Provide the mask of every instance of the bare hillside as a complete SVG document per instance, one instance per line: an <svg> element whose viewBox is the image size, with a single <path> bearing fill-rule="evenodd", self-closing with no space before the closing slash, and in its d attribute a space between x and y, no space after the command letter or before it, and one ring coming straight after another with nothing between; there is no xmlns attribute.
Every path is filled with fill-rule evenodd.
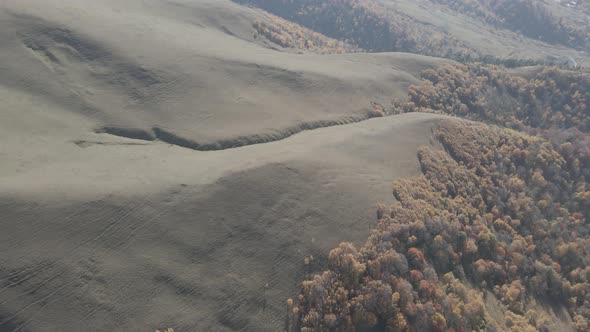
<svg viewBox="0 0 590 332"><path fill-rule="evenodd" d="M407 54L345 54L337 55L297 54L255 35L254 22L268 20L261 12L226 1L104 1L10 0L0 2L0 228L0 331L147 331L170 326L178 331L231 330L279 330L285 322L285 299L297 293L299 282L322 262L329 249L342 240L359 241L367 236L376 203L389 200L391 179L420 172L416 154L419 145L430 144L431 128L442 116L411 114L346 124L367 119L372 101L385 104L395 97L403 97L420 72L449 61ZM309 254L316 258L307 268L302 262Z"/></svg>
<svg viewBox="0 0 590 332"><path fill-rule="evenodd" d="M2 44L2 88L5 100L28 107L29 100L11 100L13 95L23 93L90 121L89 130L148 140L158 139L200 150L211 150L276 140L305 129L364 120L372 102L387 103L396 95L401 98L408 85L417 82L414 75L441 62L432 58L409 55L382 54L378 55L356 54L326 56L280 52L263 46L261 41L254 41L254 21L267 19L258 12L227 1L128 1L124 3L106 0L90 4L73 1L5 1L0 5Z"/></svg>

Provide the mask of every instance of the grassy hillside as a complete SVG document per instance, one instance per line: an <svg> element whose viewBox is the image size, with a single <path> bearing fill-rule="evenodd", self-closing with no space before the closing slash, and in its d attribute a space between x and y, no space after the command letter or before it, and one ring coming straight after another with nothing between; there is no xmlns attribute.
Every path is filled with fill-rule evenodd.
<svg viewBox="0 0 590 332"><path fill-rule="evenodd" d="M346 242L330 252L327 271L304 283L297 304L291 307L291 324L306 330L353 329L399 331L452 330L456 331L478 329L524 331L566 329L573 327L580 331L588 330L587 284L588 244L586 182L578 177L575 166L579 161L563 147L556 148L542 139L495 127L455 120L443 123L436 131L447 152L424 148L419 154L423 176L397 181L394 185L395 204L379 211L381 218L364 245L358 249ZM554 316L562 307L567 309L572 322L562 316ZM499 309L495 307L494 296L501 304ZM553 305L554 310L542 309L549 304Z"/></svg>
<svg viewBox="0 0 590 332"><path fill-rule="evenodd" d="M259 7L330 37L351 43L368 51L401 51L462 60L483 60L487 62L504 62L508 64L518 64L542 62L546 54L576 58L579 63L587 60L590 32L587 27L590 17L583 11L549 2L532 0L506 1L456 1L434 0L407 1L403 0L356 0L334 1L300 0L293 1L235 0L240 3Z"/></svg>
<svg viewBox="0 0 590 332"><path fill-rule="evenodd" d="M502 125L521 130L526 130L531 128L565 130L575 129L584 132L590 132L590 109L588 103L590 96L590 74L563 70L553 67L530 68L522 71L511 71L495 66L471 65L460 65L425 71L422 76L425 80L419 85L410 87L408 103L400 106L406 110L439 112Z"/></svg>
<svg viewBox="0 0 590 332"><path fill-rule="evenodd" d="M447 34L437 31L430 26L396 10L391 10L375 1L359 1L355 0L335 1L300 0L296 1L238 0L238 2L257 6L275 14L319 32L327 36L352 43L363 49L374 52L393 51L399 51L450 57L465 57L473 55L473 51Z"/></svg>
<svg viewBox="0 0 590 332"><path fill-rule="evenodd" d="M374 218L374 205L389 198L389 179L418 173L417 146L429 143L431 128L442 116L419 114L366 121L377 106L388 104L393 96L403 98L409 85L420 83L419 73L451 61L407 54L314 54L349 46L256 10L227 1L212 0L160 1L117 1L9 0L0 2L0 217L0 331L151 331L172 326L176 331L281 330L285 317L284 299L294 296L305 274L303 260L312 254L319 261L341 240L357 242L367 236L369 225L361 221ZM272 33L290 37L292 41L281 47ZM379 143L391 140L401 142L395 150ZM272 29L269 36L256 28Z"/></svg>

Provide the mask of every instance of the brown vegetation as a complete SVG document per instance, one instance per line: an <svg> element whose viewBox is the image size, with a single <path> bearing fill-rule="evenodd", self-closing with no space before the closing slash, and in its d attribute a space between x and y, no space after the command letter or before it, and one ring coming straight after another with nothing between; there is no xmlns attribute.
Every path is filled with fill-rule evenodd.
<svg viewBox="0 0 590 332"><path fill-rule="evenodd" d="M295 1L279 0L236 0L237 2L255 5L263 9L325 35L357 46L368 51L402 51L442 57L447 57L461 59L469 59L479 57L475 51L457 39L442 31L408 16L391 8L369 0L299 0Z"/></svg>
<svg viewBox="0 0 590 332"><path fill-rule="evenodd" d="M461 36L455 35L445 29L426 23L396 7L373 0L233 0L239 3L253 5L326 36L342 41L366 51L382 52L387 51L400 51L455 59L461 61L480 61L488 63L498 63L510 66L519 66L537 63L541 60L505 58L490 54L464 41ZM551 44L559 44L578 49L590 50L590 30L585 25L567 17L554 15L548 5L539 0L503 0L499 1L479 0L420 0L422 6L438 10L453 11L460 15L469 15L491 30L497 29L506 30ZM278 43L288 40L288 34L277 34L284 37ZM269 27L262 27L269 34Z"/></svg>
<svg viewBox="0 0 590 332"><path fill-rule="evenodd" d="M472 64L470 65L450 65L434 70L428 70L423 73L424 80L421 85L409 87L409 103L402 105L406 111L421 111L436 112L464 117L471 119L495 123L521 130L529 128L536 128L545 130L554 129L574 129L590 133L590 74L586 73L562 70L554 67L545 68L529 79L509 72L501 67L489 65Z"/></svg>
<svg viewBox="0 0 590 332"><path fill-rule="evenodd" d="M437 70L426 70L423 75L424 80L422 84L409 87L409 102L396 105L404 111L416 111L442 113L500 125L541 136L551 141L554 146L563 156L569 171L579 181L590 181L590 74L563 70L556 68L545 68L528 78L511 73L500 67L488 65L473 64L467 65L446 66ZM589 211L587 190L581 189L572 200L578 202L585 212Z"/></svg>
<svg viewBox="0 0 590 332"><path fill-rule="evenodd" d="M446 151L424 148L418 153L423 176L395 181L394 187L395 204L391 208L379 207L379 222L364 245L359 248L345 242L328 254L326 271L303 282L298 299L287 301L289 327L306 331L384 330L389 331L463 331L476 329L526 331L551 329L551 321L543 311L537 311L533 302L565 307L578 331L588 331L590 315L590 245L586 223L590 217L590 74L554 68L543 68L517 72L493 65L472 64L447 66L424 72L422 84L410 87L408 102L394 104L396 112L430 112L453 115L512 128L506 129L463 121L444 121L434 133ZM390 8L386 8L372 1L354 0L330 1L305 0L295 1L259 1L257 5L338 39L375 51L394 50L465 59L482 58L478 53L443 33L439 33ZM571 46L587 47L590 39L586 28L574 28L563 20L556 19L541 3L530 0L506 1L432 1L450 5L453 10L482 18L491 25L520 32L530 37ZM307 48L298 41L314 39L294 26L274 29L260 25L257 30L284 47ZM489 312L486 296L496 297L506 311L501 322ZM389 111L374 103L371 116L382 116ZM531 19L514 17L514 11ZM330 49L329 43L319 48Z"/></svg>
<svg viewBox="0 0 590 332"><path fill-rule="evenodd" d="M330 38L301 26L269 13L265 13L268 19L268 23L260 20L256 21L253 26L257 34L261 35L282 47L308 51L320 54L336 54L356 52L361 50L345 42Z"/></svg>
<svg viewBox="0 0 590 332"><path fill-rule="evenodd" d="M568 166L567 157L545 140L504 129L478 124L447 120L435 133L449 153L425 148L419 154L424 176L397 181L393 187L397 203L383 216L365 244L358 250L349 243L342 244L329 254L329 270L303 283L298 305L291 309L291 324L306 330L344 330L373 328L390 331L469 330L497 324L487 314L482 291L492 291L508 308L505 326L516 330L546 328L546 321L526 305L531 298L565 306L577 324L585 327L590 316L589 279L590 275L586 221L589 216L574 198L586 184Z"/></svg>

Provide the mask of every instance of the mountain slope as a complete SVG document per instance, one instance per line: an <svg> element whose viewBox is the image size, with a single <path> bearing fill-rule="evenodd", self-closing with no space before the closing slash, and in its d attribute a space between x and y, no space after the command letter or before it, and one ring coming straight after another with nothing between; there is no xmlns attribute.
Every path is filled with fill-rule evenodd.
<svg viewBox="0 0 590 332"><path fill-rule="evenodd" d="M321 264L328 250L341 240L358 241L367 235L370 220L375 219L374 204L389 199L391 178L418 174L417 146L430 143L431 129L441 116L413 114L339 125L366 119L374 101L385 105L394 97L403 98L409 85L419 82L418 73L450 61L407 54L347 54L337 55L297 54L255 34L254 22L273 23L262 12L227 1L74 1L8 0L0 3L0 158L0 330L41 331L140 331L172 326L180 330L277 330L284 326L285 299L296 294L299 282L305 277L303 261L309 255L316 257L307 274Z"/></svg>
<svg viewBox="0 0 590 332"><path fill-rule="evenodd" d="M254 22L268 20L262 13L225 1L132 1L128 2L102 1L88 5L77 2L47 1L4 1L1 5L2 43L2 89L18 90L45 99L58 107L87 118L95 124L88 129L150 140L158 138L198 149L218 149L274 140L306 128L349 122L366 118L372 102L387 103L395 96L402 97L407 86L417 81L414 74L443 62L432 58L388 54L378 55L354 54L326 56L280 52L264 47L254 37Z"/></svg>
<svg viewBox="0 0 590 332"><path fill-rule="evenodd" d="M584 65L589 59L589 35L588 24L590 17L576 6L560 6L559 2L536 0L499 1L397 0L353 0L335 1L301 0L288 1L254 0L234 0L240 3L256 6L334 38L347 41L369 51L402 51L456 59L506 63L511 65L527 63L543 63L547 55L562 58L573 57L578 64Z"/></svg>
<svg viewBox="0 0 590 332"><path fill-rule="evenodd" d="M309 131L277 142L214 152L199 152L155 142L146 144L135 140L120 140L82 148L55 137L38 146L46 152L39 160L13 155L3 167L0 183L2 219L0 241L0 326L1 330L63 331L148 330L170 326L180 330L277 330L283 327L286 299L295 295L300 281L305 277L304 257L315 256L313 266L321 266L329 249L342 240L355 241L365 238L375 217L374 204L390 200L390 179L418 174L417 148L429 143L431 128L441 117L417 113L370 120L361 123ZM23 150L34 147L19 145Z"/></svg>

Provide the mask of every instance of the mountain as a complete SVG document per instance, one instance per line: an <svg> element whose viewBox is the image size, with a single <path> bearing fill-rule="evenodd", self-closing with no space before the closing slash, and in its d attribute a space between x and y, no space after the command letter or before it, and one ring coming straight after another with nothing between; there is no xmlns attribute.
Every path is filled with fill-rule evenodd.
<svg viewBox="0 0 590 332"><path fill-rule="evenodd" d="M341 1L295 0L235 0L240 3L259 7L330 37L346 41L368 51L382 52L386 51L409 52L456 59L461 61L472 60L517 65L543 63L548 56L572 58L581 63L587 63L590 46L589 13L583 9L583 4L569 5L555 1L524 0L510 1L461 0L457 1L439 0L345 0Z"/></svg>
<svg viewBox="0 0 590 332"><path fill-rule="evenodd" d="M105 0L86 2L71 0L3 0L0 9L0 331L336 331L586 331L590 329L590 229L590 75L586 66L590 48L589 13L586 1L388 0Z"/></svg>
<svg viewBox="0 0 590 332"><path fill-rule="evenodd" d="M1 197L0 330L61 331L150 330L173 325L177 330L278 330L284 325L286 298L294 296L304 276L303 259L312 254L319 262L340 240L360 241L367 235L377 202L389 199L391 178L416 174L419 170L416 154L419 144L429 144L430 129L440 116L412 115L380 121L366 121L376 104L388 105L393 97L403 98L409 85L419 83L419 72L451 61L407 54L298 54L256 34L255 23L275 24L268 14L227 1L6 1L0 3L0 98L2 102L0 184ZM395 149L379 143L392 140L401 142Z"/></svg>

